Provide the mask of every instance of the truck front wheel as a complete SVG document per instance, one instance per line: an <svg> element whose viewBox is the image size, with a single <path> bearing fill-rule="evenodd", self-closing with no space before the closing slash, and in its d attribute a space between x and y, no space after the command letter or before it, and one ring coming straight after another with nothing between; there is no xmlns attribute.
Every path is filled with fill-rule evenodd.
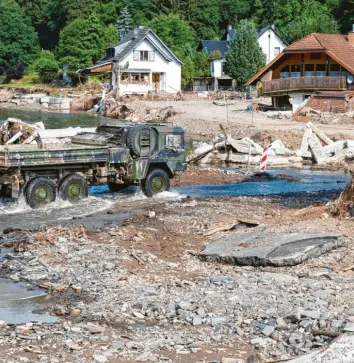
<svg viewBox="0 0 354 363"><path fill-rule="evenodd" d="M37 208L44 205L55 201L56 195L56 189L52 181L46 178L42 177L37 177L31 180L30 180L25 190L25 196L27 204L32 208Z"/></svg>
<svg viewBox="0 0 354 363"><path fill-rule="evenodd" d="M142 190L144 194L148 197L152 197L157 194L162 192L167 191L170 189L170 179L168 175L164 170L160 169L154 169L150 171L149 171L146 178L142 182Z"/></svg>
<svg viewBox="0 0 354 363"><path fill-rule="evenodd" d="M83 199L88 197L88 183L84 178L76 174L72 174L67 176L60 182L59 189L59 195L63 200L67 200L73 203L75 203Z"/></svg>

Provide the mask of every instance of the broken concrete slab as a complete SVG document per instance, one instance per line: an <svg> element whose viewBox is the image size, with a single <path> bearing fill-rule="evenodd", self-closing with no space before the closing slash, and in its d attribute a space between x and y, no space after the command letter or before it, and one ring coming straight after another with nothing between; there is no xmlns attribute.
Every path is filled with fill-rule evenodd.
<svg viewBox="0 0 354 363"><path fill-rule="evenodd" d="M325 350L321 349L288 362L295 363L335 363L354 362L354 351L353 347L354 343L354 335L350 334L343 334L342 336L333 341L331 345Z"/></svg>
<svg viewBox="0 0 354 363"><path fill-rule="evenodd" d="M238 265L267 266L290 266L299 264L311 258L317 257L331 250L342 246L345 242L343 235L337 234L309 233L287 233L265 232L251 232L233 233L225 237L210 242L204 246L200 254L201 259L207 261L215 261Z"/></svg>

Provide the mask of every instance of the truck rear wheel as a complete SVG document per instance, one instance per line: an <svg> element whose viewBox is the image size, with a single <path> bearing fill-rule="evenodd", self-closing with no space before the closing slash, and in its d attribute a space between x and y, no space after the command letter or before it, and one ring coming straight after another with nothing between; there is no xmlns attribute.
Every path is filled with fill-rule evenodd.
<svg viewBox="0 0 354 363"><path fill-rule="evenodd" d="M121 184L113 182L107 182L109 190L113 193L120 192L127 188L129 186L125 184Z"/></svg>
<svg viewBox="0 0 354 363"><path fill-rule="evenodd" d="M170 179L168 175L164 170L160 169L154 169L150 171L149 170L147 177L142 182L142 190L144 194L148 197L152 197L157 194L166 191L170 189Z"/></svg>
<svg viewBox="0 0 354 363"><path fill-rule="evenodd" d="M59 190L59 195L63 200L67 200L73 203L75 203L83 199L88 197L88 184L86 180L82 176L75 174L70 174L63 179L60 183Z"/></svg>
<svg viewBox="0 0 354 363"><path fill-rule="evenodd" d="M42 177L37 177L31 180L30 180L25 190L25 196L27 204L32 208L37 208L39 207L55 201L56 197L56 189L52 181L46 178Z"/></svg>

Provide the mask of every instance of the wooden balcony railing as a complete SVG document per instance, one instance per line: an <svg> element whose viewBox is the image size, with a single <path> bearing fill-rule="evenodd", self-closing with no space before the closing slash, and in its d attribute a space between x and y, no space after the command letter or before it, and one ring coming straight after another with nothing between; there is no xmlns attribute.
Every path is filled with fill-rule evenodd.
<svg viewBox="0 0 354 363"><path fill-rule="evenodd" d="M289 78L277 79L269 81L262 81L262 93L265 95L277 94L287 92L302 91L331 90L346 90L347 86L346 77L301 77L297 78Z"/></svg>

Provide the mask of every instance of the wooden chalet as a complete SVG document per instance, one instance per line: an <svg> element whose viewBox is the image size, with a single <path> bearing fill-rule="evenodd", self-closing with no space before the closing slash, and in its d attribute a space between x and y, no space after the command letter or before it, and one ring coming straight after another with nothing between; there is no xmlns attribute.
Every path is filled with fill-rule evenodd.
<svg viewBox="0 0 354 363"><path fill-rule="evenodd" d="M286 48L271 62L250 79L246 84L257 86L262 95L272 97L274 107L292 107L294 111L303 103L305 99L314 94L323 94L327 99L332 93L336 97L342 97L345 101L347 93L353 94L349 91L354 89L353 81L354 69L354 28L353 31L347 35L314 33L292 44Z"/></svg>

